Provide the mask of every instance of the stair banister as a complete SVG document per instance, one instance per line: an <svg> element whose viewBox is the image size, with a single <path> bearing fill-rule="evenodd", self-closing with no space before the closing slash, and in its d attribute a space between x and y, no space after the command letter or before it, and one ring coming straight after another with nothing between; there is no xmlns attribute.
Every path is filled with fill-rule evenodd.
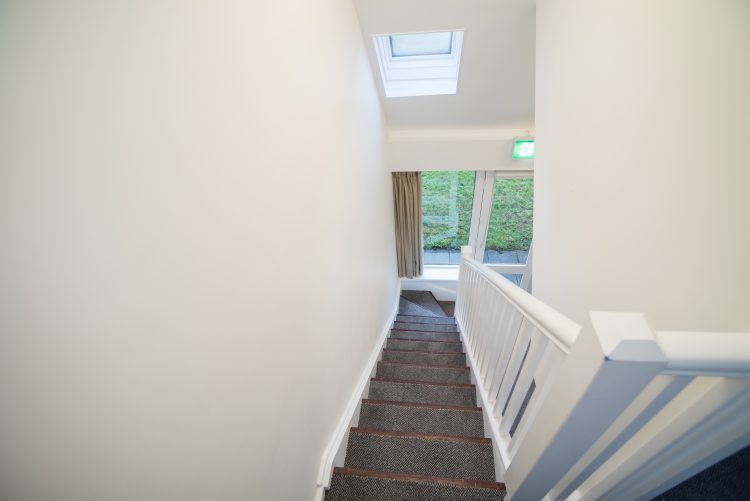
<svg viewBox="0 0 750 501"><path fill-rule="evenodd" d="M506 482L510 501L626 499L650 499L750 443L750 333L652 331L642 313L592 312L590 326L581 331L579 326L474 259L470 249L463 249L455 315L466 344L467 354L502 466L497 476Z"/></svg>
<svg viewBox="0 0 750 501"><path fill-rule="evenodd" d="M506 480L512 500L539 500L549 495L548 499L564 499L557 485L630 404L667 365L667 361L643 315L638 313L607 313L593 312L592 317L593 329L584 330L554 376L549 381L550 385L524 440L507 471ZM592 463L581 474L585 478L598 466Z"/></svg>

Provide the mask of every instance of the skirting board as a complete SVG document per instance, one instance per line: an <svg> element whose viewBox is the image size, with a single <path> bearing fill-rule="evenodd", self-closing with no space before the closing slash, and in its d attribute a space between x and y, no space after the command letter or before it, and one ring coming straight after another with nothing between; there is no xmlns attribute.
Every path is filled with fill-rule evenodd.
<svg viewBox="0 0 750 501"><path fill-rule="evenodd" d="M326 490L330 485L334 466L343 466L350 428L357 425L362 398L366 398L368 393L370 379L374 376L382 350L399 309L399 301L401 290L401 279L398 280L395 304L375 344L365 367L356 385L331 439L326 448L321 461L315 494L314 501L322 501Z"/></svg>

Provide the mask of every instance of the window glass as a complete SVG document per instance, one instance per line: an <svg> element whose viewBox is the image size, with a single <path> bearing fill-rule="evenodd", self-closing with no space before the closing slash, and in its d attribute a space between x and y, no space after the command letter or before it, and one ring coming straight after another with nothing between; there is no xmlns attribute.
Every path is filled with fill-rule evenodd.
<svg viewBox="0 0 750 501"><path fill-rule="evenodd" d="M423 225L424 265L460 265L460 247L468 244L472 212L475 178L475 171L427 171L422 173L422 203Z"/></svg>
<svg viewBox="0 0 750 501"><path fill-rule="evenodd" d="M484 255L484 263L491 263L522 264L526 262L533 235L533 178L497 178L495 181L492 204Z"/></svg>
<svg viewBox="0 0 750 501"><path fill-rule="evenodd" d="M437 32L435 33L409 34L407 35L390 35L391 51L393 57L437 55L451 54L452 32Z"/></svg>

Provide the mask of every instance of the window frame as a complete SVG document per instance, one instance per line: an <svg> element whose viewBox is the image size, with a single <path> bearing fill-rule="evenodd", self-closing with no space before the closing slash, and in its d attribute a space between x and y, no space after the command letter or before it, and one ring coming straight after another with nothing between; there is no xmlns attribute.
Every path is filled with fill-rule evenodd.
<svg viewBox="0 0 750 501"><path fill-rule="evenodd" d="M449 54L405 56L394 57L391 50L390 37L397 34L392 34L373 37L375 51L379 66L386 98L398 97L455 94L457 90L459 72L464 33L463 30L452 30L451 50Z"/></svg>

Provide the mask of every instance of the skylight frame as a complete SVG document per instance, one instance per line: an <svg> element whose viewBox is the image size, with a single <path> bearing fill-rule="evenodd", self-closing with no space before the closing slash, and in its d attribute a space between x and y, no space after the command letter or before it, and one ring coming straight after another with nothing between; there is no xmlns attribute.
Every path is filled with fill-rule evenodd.
<svg viewBox="0 0 750 501"><path fill-rule="evenodd" d="M386 98L395 97L402 97L455 94L457 89L464 30L452 30L451 45L451 50L449 54L402 56L392 56L390 38L391 34L373 37L374 46L380 69L385 94Z"/></svg>

